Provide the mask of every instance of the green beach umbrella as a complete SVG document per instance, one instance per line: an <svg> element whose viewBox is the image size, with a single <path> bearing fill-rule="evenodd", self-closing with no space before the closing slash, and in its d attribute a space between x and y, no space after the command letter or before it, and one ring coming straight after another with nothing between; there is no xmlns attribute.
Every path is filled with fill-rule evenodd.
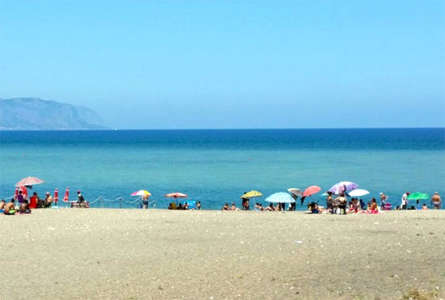
<svg viewBox="0 0 445 300"><path fill-rule="evenodd" d="M429 199L429 195L425 193L414 192L416 193L412 193L406 198L409 200L425 200Z"/></svg>

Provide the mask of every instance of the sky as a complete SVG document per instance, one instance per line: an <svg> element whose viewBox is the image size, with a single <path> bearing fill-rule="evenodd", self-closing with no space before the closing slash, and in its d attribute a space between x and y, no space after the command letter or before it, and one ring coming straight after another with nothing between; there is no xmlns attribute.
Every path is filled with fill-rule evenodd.
<svg viewBox="0 0 445 300"><path fill-rule="evenodd" d="M309 0L273 1L196 1L192 0L150 1L43 1L0 0L0 98L21 97L36 97L87 106L99 112L109 127L127 129L226 128L328 128L351 127L445 127L445 0L413 1L352 1Z"/></svg>

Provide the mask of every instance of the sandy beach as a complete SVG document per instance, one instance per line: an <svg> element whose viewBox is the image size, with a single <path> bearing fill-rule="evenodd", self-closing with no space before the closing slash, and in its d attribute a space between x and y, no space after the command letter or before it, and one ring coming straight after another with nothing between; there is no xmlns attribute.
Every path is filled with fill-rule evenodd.
<svg viewBox="0 0 445 300"><path fill-rule="evenodd" d="M333 298L346 299L402 299L410 296L418 299L445 298L445 211L419 211L389 212L378 215L306 215L301 212L248 212L82 209L47 209L33 211L32 215L0 216L2 239L0 246L2 258L2 278L1 299L55 299L59 298L120 299L309 299Z"/></svg>

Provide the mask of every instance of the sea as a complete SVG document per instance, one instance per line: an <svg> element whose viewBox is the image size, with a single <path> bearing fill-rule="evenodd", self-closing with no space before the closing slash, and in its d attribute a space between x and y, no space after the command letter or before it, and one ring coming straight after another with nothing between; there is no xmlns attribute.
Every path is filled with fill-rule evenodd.
<svg viewBox="0 0 445 300"><path fill-rule="evenodd" d="M265 198L274 192L286 192L288 188L304 188L316 184L323 190L305 201L315 201L324 205L325 197L321 194L339 181L353 181L371 194L362 198L367 201L383 192L389 196L389 201L395 206L400 204L401 195L405 192L439 193L445 198L445 128L411 128L407 129L303 129L221 130L119 130L97 131L0 131L0 197L7 200L13 195L16 183L24 177L33 176L43 179L44 183L33 187L31 192L37 192L41 197L57 188L62 199L66 188L70 188L70 200L76 200L76 193L79 189L92 207L125 208L139 208L139 199L129 194L141 189L151 192L150 207L167 208L171 199L164 197L166 193L179 192L187 194L190 201L201 201L202 209L221 209L225 202L240 205L240 197L245 191L259 190L264 196L252 200L266 205ZM306 208L298 204L297 209Z"/></svg>

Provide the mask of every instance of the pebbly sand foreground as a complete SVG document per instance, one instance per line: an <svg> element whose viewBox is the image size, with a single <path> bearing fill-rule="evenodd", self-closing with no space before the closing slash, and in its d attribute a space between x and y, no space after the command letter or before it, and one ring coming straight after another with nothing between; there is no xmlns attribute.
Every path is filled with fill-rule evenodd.
<svg viewBox="0 0 445 300"><path fill-rule="evenodd" d="M0 249L2 258L0 299L48 299L71 298L134 299L296 299L303 298L320 299L324 298L357 299L402 299L410 296L414 299L445 298L445 211L418 211L390 212L379 215L353 215L349 216L307 215L301 213L196 211L69 209L35 210L32 215L6 216L0 215L0 222L2 230Z"/></svg>

